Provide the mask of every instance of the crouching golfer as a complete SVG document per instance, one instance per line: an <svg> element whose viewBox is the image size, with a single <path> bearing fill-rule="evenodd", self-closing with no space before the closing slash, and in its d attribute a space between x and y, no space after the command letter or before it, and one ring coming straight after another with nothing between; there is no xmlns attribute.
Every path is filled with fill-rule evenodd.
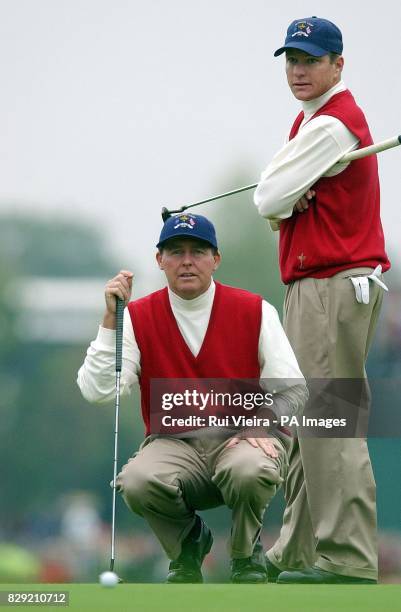
<svg viewBox="0 0 401 612"><path fill-rule="evenodd" d="M257 295L213 281L212 275L219 265L220 259L214 227L208 219L199 215L181 215L167 220L161 232L156 257L159 268L164 271L168 286L145 297L130 302L133 273L123 270L107 283L105 290L106 311L96 339L91 344L78 375L78 383L84 397L92 402L114 400L115 370L115 297L123 299L128 306L125 310L121 394L127 394L136 382L140 385L146 437L139 450L122 469L117 479L117 486L129 508L147 521L171 561L167 578L168 583L202 582L201 564L212 545L212 534L196 511L226 504L232 511L231 543L231 580L236 583L259 583L267 581L267 573L260 536L265 509L286 475L290 435L281 429L264 430L258 435L245 430L239 435L222 430L212 435L200 435L196 429L185 435L151 435L149 390L151 379L187 378L194 379L218 378L225 379L282 379L282 384L276 395L273 409L276 413L297 414L302 408L307 395L306 387L295 357L274 308Z"/></svg>

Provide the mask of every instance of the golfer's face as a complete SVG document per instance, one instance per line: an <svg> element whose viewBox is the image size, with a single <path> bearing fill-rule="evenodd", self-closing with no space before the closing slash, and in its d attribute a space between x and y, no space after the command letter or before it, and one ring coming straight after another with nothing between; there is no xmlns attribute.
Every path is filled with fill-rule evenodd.
<svg viewBox="0 0 401 612"><path fill-rule="evenodd" d="M295 49L290 49L286 51L286 72L288 83L293 94L298 100L305 101L314 99L322 95L334 86L340 80L343 63L343 57L337 58L335 62L331 63L329 55L318 57L312 56L302 51Z"/></svg>
<svg viewBox="0 0 401 612"><path fill-rule="evenodd" d="M179 296L185 299L193 299L206 291L210 286L212 274L217 268L220 262L220 254L214 255L212 249L205 242L190 238L174 238L169 241L161 253L157 253L156 257L160 268L165 272L170 289Z"/></svg>

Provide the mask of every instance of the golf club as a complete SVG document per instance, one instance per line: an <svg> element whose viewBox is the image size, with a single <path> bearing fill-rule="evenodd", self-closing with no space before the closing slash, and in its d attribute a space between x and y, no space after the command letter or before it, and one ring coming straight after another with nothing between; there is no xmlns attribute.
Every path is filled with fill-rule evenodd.
<svg viewBox="0 0 401 612"><path fill-rule="evenodd" d="M111 554L110 567L110 572L114 572L115 554L115 540L116 506L116 481L117 473L118 451L119 408L120 404L120 383L122 364L123 325L124 307L124 301L119 298L116 298L116 362L115 366L116 374L115 411L115 425L114 448L113 481L112 512Z"/></svg>
<svg viewBox="0 0 401 612"><path fill-rule="evenodd" d="M397 146L401 144L401 135L400 135L360 149L351 152L342 157L337 163L344 163L353 161ZM162 208L161 215L164 223L174 214L183 212L190 208L229 196L248 190L257 188L258 183L250 185L229 191L200 201L186 205L174 210L169 210L165 207Z"/></svg>

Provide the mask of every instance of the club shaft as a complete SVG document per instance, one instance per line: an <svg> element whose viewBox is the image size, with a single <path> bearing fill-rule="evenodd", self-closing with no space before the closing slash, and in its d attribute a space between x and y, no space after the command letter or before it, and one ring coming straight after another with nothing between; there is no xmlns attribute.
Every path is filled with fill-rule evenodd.
<svg viewBox="0 0 401 612"><path fill-rule="evenodd" d="M119 424L120 392L120 388L122 364L123 323L124 313L124 301L116 297L116 361L115 365L116 375L115 402L115 417L114 440L113 484L112 505L112 519L111 542L111 550L110 571L114 571L115 555L116 507L116 485L118 458L118 446Z"/></svg>
<svg viewBox="0 0 401 612"><path fill-rule="evenodd" d="M112 515L111 549L110 571L114 571L115 553L115 536L116 514L116 481L117 475L118 453L118 444L119 422L120 392L120 385L121 371L116 370L116 390L115 413L114 447L113 479Z"/></svg>
<svg viewBox="0 0 401 612"><path fill-rule="evenodd" d="M198 202L188 205L185 206L185 209L191 208L191 207L210 202L219 199L233 195L234 195L241 192L252 189L256 187L258 183L255 183L250 185L229 191Z"/></svg>
<svg viewBox="0 0 401 612"><path fill-rule="evenodd" d="M400 145L401 143L401 135L400 135L360 149L351 152L342 157L337 163L349 162L369 156ZM164 213L163 219L168 218L168 215L174 213L179 213L196 206L237 194L257 187L258 183L254 183L246 186L223 193L197 202L182 206L178 209L172 210L163 209Z"/></svg>

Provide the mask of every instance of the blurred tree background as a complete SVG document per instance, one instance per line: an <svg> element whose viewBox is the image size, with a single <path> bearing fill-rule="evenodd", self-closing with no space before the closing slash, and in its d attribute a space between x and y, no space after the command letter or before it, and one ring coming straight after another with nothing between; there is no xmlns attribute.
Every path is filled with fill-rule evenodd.
<svg viewBox="0 0 401 612"><path fill-rule="evenodd" d="M105 247L105 239L93 228L66 218L62 220L15 215L1 217L0 230L0 413L0 461L1 471L0 540L26 545L33 540L55 537L59 534L66 496L77 491L88 491L94 495L101 520L108 525L111 513L111 488L114 435L114 408L112 404L90 405L81 396L75 379L90 340L95 337L103 308L102 286L119 268L117 258ZM215 223L223 259L215 279L262 294L281 313L284 291L278 273L276 236L258 215L252 203L252 191L200 208L199 212L211 218ZM382 531L400 532L401 483L400 438L369 440L378 488L379 525ZM384 312L381 330L370 360L370 376L383 376L391 370L391 376L400 378L400 362L393 356L400 354L400 330L388 332L390 318ZM119 462L120 467L138 446L143 438L138 395L136 391L132 397L122 401L120 424ZM143 520L129 513L122 501L118 499L118 529L130 533L151 534ZM283 508L282 496L277 496L266 517L267 537L277 534ZM229 513L227 509L218 509L205 513L212 527L227 537L229 532ZM246 184L246 177L237 172L227 183L234 186ZM87 317L80 336L74 333L85 310ZM52 299L57 309L58 328L52 314ZM45 330L54 326L54 332L47 337ZM93 287L93 296L83 290Z"/></svg>
<svg viewBox="0 0 401 612"><path fill-rule="evenodd" d="M202 213L208 216L215 224L219 243L222 251L222 263L215 275L216 279L224 283L240 287L261 295L277 308L281 312L285 289L281 282L278 267L277 244L277 234L272 232L268 223L260 217L253 203L253 190L246 192L215 202L203 207ZM242 186L249 183L249 177L237 173L234 178L226 180L226 184Z"/></svg>
<svg viewBox="0 0 401 612"><path fill-rule="evenodd" d="M83 360L87 344L86 339L70 344L53 338L50 344L45 338L36 340L22 333L33 321L26 323L22 317L24 291L29 281L35 278L46 279L50 286L56 280L55 291L59 289L63 280L80 279L84 284L86 279L99 279L99 285L103 285L109 277L115 274L116 264L106 249L101 237L93 228L67 220L63 222L37 218L8 216L2 218L0 227L1 281L0 308L1 332L0 353L1 357L2 405L0 460L2 468L2 486L1 523L4 536L10 528L23 524L34 513L50 515L60 494L73 489L94 489L105 497L105 484L112 469L112 438L114 414L109 406L93 406L84 401L75 382L78 369ZM128 426L123 422L121 437L121 453L132 452L134 447L131 436L132 420L126 410L121 418L129 420ZM74 302L79 313L80 294L70 295L65 309L70 308ZM92 318L92 338L96 335L99 318ZM44 295L36 295L38 310L43 306ZM98 313L102 312L102 293L98 297ZM29 311L24 313L25 318L31 315Z"/></svg>

